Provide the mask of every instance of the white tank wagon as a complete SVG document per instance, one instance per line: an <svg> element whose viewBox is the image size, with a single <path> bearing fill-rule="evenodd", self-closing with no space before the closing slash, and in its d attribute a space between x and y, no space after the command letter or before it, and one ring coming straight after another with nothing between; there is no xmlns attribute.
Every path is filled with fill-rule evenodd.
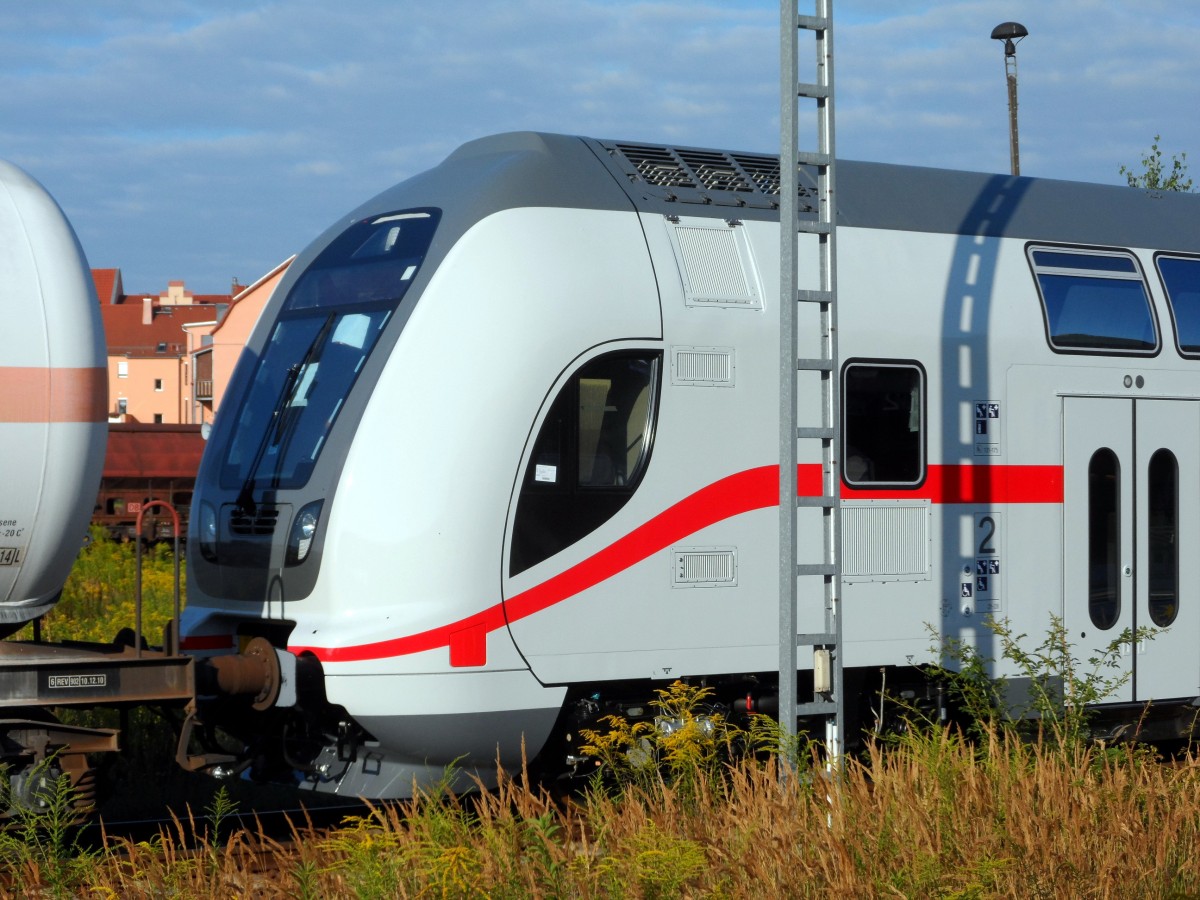
<svg viewBox="0 0 1200 900"><path fill-rule="evenodd" d="M298 257L265 310L231 384L202 463L190 519L184 649L219 663L192 729L192 766L213 768L222 750L204 748L202 723L242 737L245 748L222 768L301 779L311 790L398 797L453 762L484 775L527 754L552 773L570 768L578 726L610 711L647 710L655 688L677 678L704 680L726 711L771 710L777 682L778 159L767 155L516 133L480 140L359 207ZM1084 658L1130 627L1167 629L1118 662L1129 677L1102 705L1115 730L1151 700L1160 734L1186 731L1200 690L1200 573L1184 563L1200 535L1200 198L1095 185L840 161L837 190L843 459L843 628L850 733L872 722L880 686L935 704L920 667L937 661L936 637L959 639L999 657L984 616L1006 617L1018 633L1043 634L1057 614ZM820 458L800 459L800 491L820 493ZM800 632L823 630L818 600L800 609ZM801 421L818 421L819 391L801 388ZM816 356L815 335L803 334L800 356Z"/></svg>
<svg viewBox="0 0 1200 900"><path fill-rule="evenodd" d="M40 184L18 168L0 160L0 400L0 635L8 636L54 607L83 543L101 479L106 447L107 403L106 355L97 297L85 256L65 215ZM129 708L143 704L182 709L195 699L192 658L147 646L127 628L112 643L43 642L35 628L31 640L0 640L0 765L6 782L0 804L0 823L24 810L44 808L46 786L62 773L68 777L78 809L92 806L97 784L93 764L98 755L119 750L118 731L58 722L55 709Z"/></svg>
<svg viewBox="0 0 1200 900"><path fill-rule="evenodd" d="M0 554L0 634L10 634L54 605L84 540L101 475L105 451L107 393L106 360L101 318L89 267L76 236L58 205L38 182L12 164L0 160L0 352Z"/></svg>

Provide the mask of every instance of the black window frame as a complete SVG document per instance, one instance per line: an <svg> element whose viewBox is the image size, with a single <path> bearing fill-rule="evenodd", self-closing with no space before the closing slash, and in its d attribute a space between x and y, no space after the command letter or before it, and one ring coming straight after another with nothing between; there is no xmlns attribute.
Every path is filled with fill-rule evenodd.
<svg viewBox="0 0 1200 900"><path fill-rule="evenodd" d="M849 487L859 489L915 490L923 485L928 475L928 378L925 368L919 361L910 359L855 358L844 363L840 376L841 406L842 482ZM857 440L857 430L850 427L852 401L849 384L851 370L856 368L895 369L908 369L916 373L918 381L919 426L914 447L917 454L917 477L912 480L877 477L859 477L850 473L852 456L863 449L864 443ZM879 454L870 454L868 461L874 460Z"/></svg>
<svg viewBox="0 0 1200 900"><path fill-rule="evenodd" d="M1137 255L1128 248L1030 242L1025 246L1025 253L1039 301L1047 344L1054 353L1073 355L1132 357L1150 358L1159 355L1163 345L1162 331L1153 297L1146 274ZM1065 276L1073 272L1083 278L1141 283L1143 299L1154 339L1152 346L1143 348L1108 345L1098 342L1094 344L1062 344L1056 343L1043 283L1040 276ZM1084 259L1128 259L1132 265L1130 274L1123 274L1114 268L1051 266L1040 264L1034 256L1039 253L1074 256Z"/></svg>
<svg viewBox="0 0 1200 900"><path fill-rule="evenodd" d="M664 355L661 348L625 347L596 354L575 365L569 375L560 379L530 440L528 457L519 477L507 571L511 578L535 566L582 540L617 514L640 487L651 462L661 399ZM640 456L623 484L598 484L582 479L580 468L580 385L598 366L624 358L649 364L646 420ZM547 482L537 469L546 465L542 457L550 441L556 446L556 480Z"/></svg>
<svg viewBox="0 0 1200 900"><path fill-rule="evenodd" d="M1148 515L1147 530L1147 610L1155 627L1167 628L1178 618L1180 593L1180 468L1178 458L1171 449L1162 446L1152 454L1147 464Z"/></svg>
<svg viewBox="0 0 1200 900"><path fill-rule="evenodd" d="M1200 269L1200 256L1189 254L1173 252L1159 252L1154 255L1154 264L1155 268L1171 320L1175 347L1180 356L1187 358L1200 358L1200 339L1195 344L1185 345L1177 311L1176 302L1172 295L1171 286L1162 270L1161 261L1165 259L1190 262ZM1200 318L1200 309L1196 317Z"/></svg>
<svg viewBox="0 0 1200 900"><path fill-rule="evenodd" d="M1124 582L1121 572L1121 517L1125 512L1122 508L1122 479L1124 475L1119 457L1113 449L1103 446L1096 449L1089 458L1087 473L1088 566L1085 583L1088 587L1088 611L1091 624L1102 631L1110 630L1120 622L1124 600ZM1099 467L1103 464L1112 463L1106 470Z"/></svg>

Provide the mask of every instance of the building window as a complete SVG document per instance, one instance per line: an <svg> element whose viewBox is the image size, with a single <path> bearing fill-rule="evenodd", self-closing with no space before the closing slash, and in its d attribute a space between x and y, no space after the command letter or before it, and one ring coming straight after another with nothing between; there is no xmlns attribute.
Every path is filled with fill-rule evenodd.
<svg viewBox="0 0 1200 900"><path fill-rule="evenodd" d="M163 381L160 377L154 380L154 390L157 392L161 392L163 389Z"/></svg>
<svg viewBox="0 0 1200 900"><path fill-rule="evenodd" d="M1131 253L1076 249L1031 247L1028 252L1041 299L1050 347L1061 352L1103 352L1121 354L1151 354L1158 350L1157 331L1144 279L1135 259Z"/></svg>
<svg viewBox="0 0 1200 900"><path fill-rule="evenodd" d="M128 360L119 360L117 364L117 374L119 378L128 378Z"/></svg>
<svg viewBox="0 0 1200 900"><path fill-rule="evenodd" d="M163 424L163 414L154 414L153 419L154 424Z"/></svg>
<svg viewBox="0 0 1200 900"><path fill-rule="evenodd" d="M123 398L119 398L117 402L118 412L119 415L123 415L127 414L127 407L128 403L127 399Z"/></svg>
<svg viewBox="0 0 1200 900"><path fill-rule="evenodd" d="M655 416L661 354L653 351L620 351L595 358L580 368L565 384L551 406L535 442L523 480L514 523L509 573L514 575L546 559L588 535L618 512L633 494L647 465Z"/></svg>
<svg viewBox="0 0 1200 900"><path fill-rule="evenodd" d="M914 486L922 482L925 476L924 385L923 371L914 364L874 362L857 362L846 365L843 376L843 477L847 484L857 486Z"/></svg>

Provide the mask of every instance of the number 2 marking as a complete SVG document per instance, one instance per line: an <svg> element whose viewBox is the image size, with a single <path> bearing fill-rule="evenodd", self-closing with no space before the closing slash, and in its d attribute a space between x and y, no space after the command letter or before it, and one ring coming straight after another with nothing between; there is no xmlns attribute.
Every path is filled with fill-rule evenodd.
<svg viewBox="0 0 1200 900"><path fill-rule="evenodd" d="M995 521L992 516L985 516L978 522L978 527L987 529L978 546L978 555L995 555L996 551L992 543L995 534L996 526Z"/></svg>

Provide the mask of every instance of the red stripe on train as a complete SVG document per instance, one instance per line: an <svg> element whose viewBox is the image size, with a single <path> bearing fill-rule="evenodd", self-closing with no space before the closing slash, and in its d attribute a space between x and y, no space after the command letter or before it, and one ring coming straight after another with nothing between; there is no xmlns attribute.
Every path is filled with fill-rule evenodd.
<svg viewBox="0 0 1200 900"><path fill-rule="evenodd" d="M351 662L399 656L447 647L453 666L478 666L486 663L486 634L575 596L706 527L744 513L778 505L778 466L763 466L726 477L690 495L590 557L543 582L471 616L440 627L392 639L346 647L290 646L292 653L311 653L324 662ZM842 489L845 499L926 499L939 504L1017 503L1061 503L1063 495L1062 466L930 466L925 480L918 488L899 490ZM821 492L821 466L813 464L798 466L798 496L814 496Z"/></svg>
<svg viewBox="0 0 1200 900"><path fill-rule="evenodd" d="M1020 503L1063 503L1063 470L1061 466L1029 465L1002 466L998 465L930 465L924 482L916 488L883 490L859 489L843 486L842 496L846 499L927 499L936 504Z"/></svg>

